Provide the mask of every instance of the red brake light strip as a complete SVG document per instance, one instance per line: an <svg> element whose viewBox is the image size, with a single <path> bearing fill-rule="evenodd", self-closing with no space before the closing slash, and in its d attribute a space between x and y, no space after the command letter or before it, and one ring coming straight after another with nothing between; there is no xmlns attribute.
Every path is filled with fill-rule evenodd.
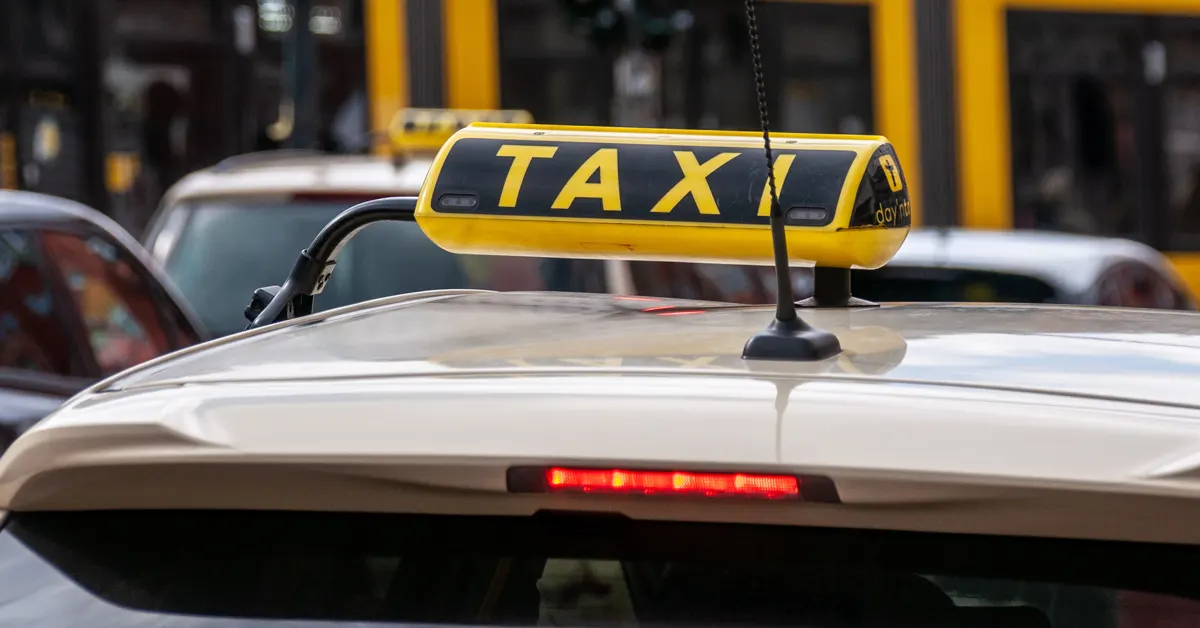
<svg viewBox="0 0 1200 628"><path fill-rule="evenodd" d="M732 496L772 499L800 499L800 480L794 476L768 475L741 473L698 473L679 471L648 471L609 469L589 469L554 467L545 470L546 487L551 492L609 493L624 494L675 494L713 497Z"/></svg>

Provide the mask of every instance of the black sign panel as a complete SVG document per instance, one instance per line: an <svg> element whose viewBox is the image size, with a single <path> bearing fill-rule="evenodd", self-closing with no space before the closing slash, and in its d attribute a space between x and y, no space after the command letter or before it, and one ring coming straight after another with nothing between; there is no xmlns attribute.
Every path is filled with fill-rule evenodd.
<svg viewBox="0 0 1200 628"><path fill-rule="evenodd" d="M875 151L867 165L865 175L848 226L852 228L874 227L903 228L911 225L911 205L909 197L907 183L894 150L890 144L886 144Z"/></svg>
<svg viewBox="0 0 1200 628"><path fill-rule="evenodd" d="M464 137L455 143L445 158L431 198L433 208L440 213L753 225L769 223L761 204L766 180L766 162L762 149L577 142L546 143ZM853 150L788 150L785 146L775 152L777 174L787 165L786 176L779 177L781 207L786 215L800 216L803 223L788 220L788 224L823 225L833 220L844 182L857 155Z"/></svg>

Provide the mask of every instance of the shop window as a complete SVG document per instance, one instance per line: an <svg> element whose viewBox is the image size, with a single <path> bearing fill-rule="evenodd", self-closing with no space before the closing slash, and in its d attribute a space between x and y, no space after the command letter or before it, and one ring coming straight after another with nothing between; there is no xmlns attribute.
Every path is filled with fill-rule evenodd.
<svg viewBox="0 0 1200 628"><path fill-rule="evenodd" d="M524 0L501 0L498 4L498 28L504 35L500 40L501 101L503 107L529 110L537 122L567 124L600 125L609 123L613 78L612 58L591 47L587 38L571 29L559 3Z"/></svg>
<svg viewBox="0 0 1200 628"><path fill-rule="evenodd" d="M1019 228L1035 228L1099 235L1141 237L1138 191L1139 152L1135 132L1135 79L1140 76L1141 50L1133 22L1073 16L1068 20L1042 14L1030 15L1011 13L1009 21L1014 195L1014 224Z"/></svg>
<svg viewBox="0 0 1200 628"><path fill-rule="evenodd" d="M174 41L187 40L205 41L215 35L212 7L209 2L196 2L188 0L116 0L113 5L115 34L120 38L139 37L154 39L168 37Z"/></svg>
<svg viewBox="0 0 1200 628"><path fill-rule="evenodd" d="M873 131L870 32L870 13L866 7L817 5L805 3L766 3L761 10L763 58L770 79L767 84L774 130L790 132L838 133L863 133ZM685 57L682 63L701 63L700 71L689 74L686 67L669 68L664 74L668 81L690 76L701 82L701 111L692 124L706 128L757 129L759 121L744 17L739 6L691 2L696 18L687 36L702 39L701 54Z"/></svg>
<svg viewBox="0 0 1200 628"><path fill-rule="evenodd" d="M296 15L294 2L287 0L256 0L256 45L250 67L246 68L249 82L246 89L244 106L250 120L246 126L254 131L242 139L244 145L255 150L270 150L288 147L295 139L292 135L294 116L286 87L288 65L286 39L295 28L302 26L313 34L316 100L316 135L313 147L335 153L364 153L370 149L368 93L366 82L366 53L364 35L364 0L313 0L310 13L306 16Z"/></svg>
<svg viewBox="0 0 1200 628"><path fill-rule="evenodd" d="M1165 203L1167 208L1166 231L1169 235L1168 247L1177 250L1200 250L1200 19L1173 19L1162 23L1166 32L1163 43L1166 71L1162 86L1164 164L1166 169Z"/></svg>
<svg viewBox="0 0 1200 628"><path fill-rule="evenodd" d="M1200 81L1187 81L1166 86L1163 92L1165 114L1164 119L1164 140L1168 183L1167 188L1168 219L1171 229L1171 248L1200 249Z"/></svg>
<svg viewBox="0 0 1200 628"><path fill-rule="evenodd" d="M20 46L24 57L36 63L52 63L70 65L76 37L72 22L75 17L71 0L20 0L18 14L22 27L18 29Z"/></svg>
<svg viewBox="0 0 1200 628"><path fill-rule="evenodd" d="M789 2L764 4L761 8L763 54L770 77L768 93L777 131L867 133L873 130L870 31L870 13L866 7ZM505 35L500 42L502 106L529 109L539 121L554 123L605 124L611 117L615 50L598 50L585 34L572 30L562 4L527 0L501 0L498 5L500 29ZM662 55L662 126L754 130L759 124L744 15L740 4L680 0L669 5L687 18Z"/></svg>
<svg viewBox="0 0 1200 628"><path fill-rule="evenodd" d="M31 101L19 108L19 171L23 189L81 201L85 200L87 196L83 158L83 139L82 126L74 104L61 93L33 92L27 95Z"/></svg>

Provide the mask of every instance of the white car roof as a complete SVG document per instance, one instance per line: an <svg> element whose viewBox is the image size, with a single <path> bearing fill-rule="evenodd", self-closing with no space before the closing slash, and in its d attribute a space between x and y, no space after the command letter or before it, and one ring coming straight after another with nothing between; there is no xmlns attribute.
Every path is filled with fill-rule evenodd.
<svg viewBox="0 0 1200 628"><path fill-rule="evenodd" d="M308 193L317 194L343 194L388 196L417 194L431 165L431 159L424 156L397 162L373 156L278 153L267 152L236 157L209 168L191 173L174 185L165 196L162 205L166 207L181 201L203 197Z"/></svg>
<svg viewBox="0 0 1200 628"><path fill-rule="evenodd" d="M589 497L508 494L504 474L513 465L576 465L818 474L832 479L845 507L776 508L774 504L660 503L627 497L604 504L629 516L1165 541L1200 543L1197 440L1200 432L1200 313L1053 306L903 305L803 312L807 321L838 333L843 354L817 363L743 361L742 345L769 320L770 309L603 295L442 291L382 299L232 336L147 363L81 394L21 438L0 461L0 508L19 510L102 508L216 508L380 510L458 514L529 514L541 508L596 509Z"/></svg>
<svg viewBox="0 0 1200 628"><path fill-rule="evenodd" d="M913 230L888 266L926 266L1004 272L1037 278L1060 290L1075 294L1083 293L1095 283L1106 268L1119 261L1136 261L1150 266L1170 277L1181 287L1172 267L1163 255L1149 246L1131 240L1060 233L1029 231L999 231L925 228Z"/></svg>

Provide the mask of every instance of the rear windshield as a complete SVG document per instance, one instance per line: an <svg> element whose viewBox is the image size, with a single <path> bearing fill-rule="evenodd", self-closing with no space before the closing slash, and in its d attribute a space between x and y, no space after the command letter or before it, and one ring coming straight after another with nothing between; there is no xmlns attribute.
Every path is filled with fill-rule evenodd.
<svg viewBox="0 0 1200 628"><path fill-rule="evenodd" d="M1056 303L1066 301L1051 285L1034 277L1000 272L921 267L887 266L877 270L853 270L852 283L854 295L874 302L982 302L1005 303Z"/></svg>
<svg viewBox="0 0 1200 628"><path fill-rule="evenodd" d="M333 217L357 201L352 200L226 201L196 204L174 210L188 212L183 228L165 262L167 272L213 334L226 335L246 328L243 312L255 288L282 284L300 252ZM508 257L461 256L443 251L427 239L415 223L374 223L355 236L339 255L336 273L315 303L318 311L392 295L424 290L467 288L506 290L605 291L602 262Z"/></svg>
<svg viewBox="0 0 1200 628"><path fill-rule="evenodd" d="M174 512L19 514L0 535L0 626L181 627L431 624L518 626L774 626L817 627L906 626L1102 628L1162 628L1200 625L1200 582L1190 570L1198 556L1195 548L1089 542L738 525L633 522L617 518L560 515L526 518L274 513Z"/></svg>

